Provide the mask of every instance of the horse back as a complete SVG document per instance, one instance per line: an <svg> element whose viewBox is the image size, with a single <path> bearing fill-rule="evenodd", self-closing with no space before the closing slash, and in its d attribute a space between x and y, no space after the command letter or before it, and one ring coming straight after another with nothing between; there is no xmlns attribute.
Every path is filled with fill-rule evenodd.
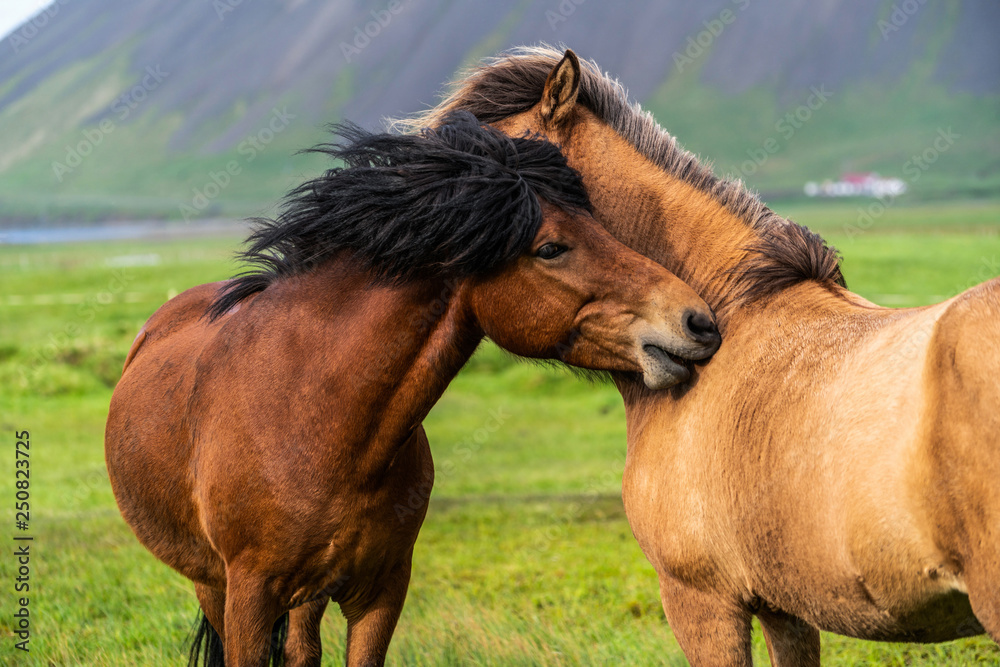
<svg viewBox="0 0 1000 667"><path fill-rule="evenodd" d="M123 374L131 364L141 348L149 348L153 342L166 340L178 332L196 326L209 324L206 314L208 308L225 282L219 282L200 285L189 289L171 299L161 306L147 321L139 331L128 353L123 370Z"/></svg>

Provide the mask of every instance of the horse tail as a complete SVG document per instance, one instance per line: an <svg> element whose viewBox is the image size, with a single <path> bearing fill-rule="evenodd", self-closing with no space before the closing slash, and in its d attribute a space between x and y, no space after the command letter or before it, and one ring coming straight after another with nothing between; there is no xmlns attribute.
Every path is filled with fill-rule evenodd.
<svg viewBox="0 0 1000 667"><path fill-rule="evenodd" d="M286 612L275 621L272 630L270 645L269 663L270 667L282 667L284 664L284 649L287 638L290 620L289 613Z"/></svg>
<svg viewBox="0 0 1000 667"><path fill-rule="evenodd" d="M193 630L194 636L189 655L188 667L225 667L225 659L222 640L220 636L204 614L200 611L200 617ZM275 621L271 634L269 660L270 667L282 667L284 660L284 648L287 638L289 623L289 613L285 614Z"/></svg>
<svg viewBox="0 0 1000 667"><path fill-rule="evenodd" d="M198 667L202 664L206 667L225 667L222 638L208 620L203 612L199 611L200 617L192 631L194 636L189 655L188 667Z"/></svg>

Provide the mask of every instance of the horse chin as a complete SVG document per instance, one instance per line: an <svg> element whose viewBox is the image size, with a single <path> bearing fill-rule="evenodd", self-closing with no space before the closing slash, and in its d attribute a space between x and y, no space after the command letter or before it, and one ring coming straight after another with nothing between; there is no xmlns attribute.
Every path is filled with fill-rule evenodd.
<svg viewBox="0 0 1000 667"><path fill-rule="evenodd" d="M656 390L668 388L688 380L691 374L690 370L681 359L671 354L662 348L652 344L645 344L642 348L641 364L644 382L648 388Z"/></svg>

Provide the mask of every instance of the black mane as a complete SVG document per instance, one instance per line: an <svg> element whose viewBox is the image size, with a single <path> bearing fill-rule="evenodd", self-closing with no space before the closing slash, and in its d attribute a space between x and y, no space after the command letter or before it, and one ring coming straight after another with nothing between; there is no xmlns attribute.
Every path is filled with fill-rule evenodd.
<svg viewBox="0 0 1000 667"><path fill-rule="evenodd" d="M490 273L523 253L535 236L542 220L539 198L565 209L591 210L579 174L570 168L557 146L537 138L511 138L490 127L483 127L468 111L450 114L441 126L412 135L370 133L349 122L332 126L344 142L321 144L310 151L324 153L344 164L290 191L277 219L259 219L240 257L253 267L233 279L219 294L207 313L213 320L250 295L263 290L281 278L306 272L345 250L382 281L397 282L432 276L459 278Z"/></svg>
<svg viewBox="0 0 1000 667"><path fill-rule="evenodd" d="M737 273L741 282L736 291L744 302L767 296L799 282L812 279L825 284L845 285L838 253L818 235L777 215L740 181L719 178L693 154L683 149L667 131L660 127L652 116L630 100L624 87L615 79L604 73L594 61L581 60L581 75L578 102L611 127L642 155L667 172L706 193L761 235L761 243L752 247ZM397 119L394 124L403 129L435 125L443 114L463 110L471 112L484 123L494 123L534 107L541 98L548 75L563 56L563 50L546 45L534 47L519 47L488 59L468 73L438 106L408 119Z"/></svg>

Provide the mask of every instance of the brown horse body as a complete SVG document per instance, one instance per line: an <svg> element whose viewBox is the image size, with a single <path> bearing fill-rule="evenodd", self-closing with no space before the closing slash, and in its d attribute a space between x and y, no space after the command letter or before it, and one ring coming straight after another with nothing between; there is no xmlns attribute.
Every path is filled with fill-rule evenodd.
<svg viewBox="0 0 1000 667"><path fill-rule="evenodd" d="M854 637L886 641L939 641L987 632L1000 641L1000 467L1000 282L993 280L934 307L897 310L878 307L843 288L835 254L814 235L772 213L738 183L720 181L627 99L623 90L590 62L581 67L575 55L541 47L498 58L470 75L442 105L413 122L432 125L441 112L464 108L513 136L538 131L560 144L571 165L582 173L598 220L618 239L685 279L714 308L725 340L719 352L687 385L653 394L625 377L617 381L626 403L629 441L622 492L632 530L659 575L664 611L687 657L696 665L749 665L751 618L759 616L774 665L819 664L819 628Z"/></svg>
<svg viewBox="0 0 1000 667"><path fill-rule="evenodd" d="M106 434L107 466L121 512L147 549L193 582L208 621L221 638L228 667L264 664L274 622L290 611L286 665L319 665L319 622L330 599L338 602L348 621L348 664L381 664L406 595L413 549L433 480L431 455L421 421L486 334L510 352L598 369L640 374L652 386L672 385L688 373L665 353L703 359L719 346L706 304L667 270L620 244L587 215L543 204L536 230L504 263L473 267L471 275L380 280L370 265L343 251L316 262L314 246L283 246L285 257L310 257L308 269L280 276L211 319L205 316L222 293L231 293L247 280L195 287L166 303L146 324L133 345L112 400ZM470 169L449 181L437 172L454 170L452 160L467 158L449 148L429 176L414 166L406 178L442 210L417 231L422 234L443 216L480 207L490 219L461 221L452 232L466 239L455 252L477 247L493 254L495 244L468 235L468 226L491 235L534 209L528 169L536 169L533 188L561 177L578 205L586 201L581 187L552 146L521 139L522 152L508 157L521 171L499 168L479 154ZM340 197L346 207L357 203L339 184L359 169L372 169L358 178L372 201L359 203L368 214L386 204L420 142L399 157L373 157L377 167L356 167L298 191L309 202L300 225L315 229L313 198ZM502 153L509 138L476 127L447 131L472 133L472 144ZM411 254L408 244L384 242L396 212L379 219L379 247ZM265 239L289 226L279 222L256 236ZM438 270L452 259L442 256L425 264ZM482 201L477 193L484 187L500 199ZM398 215L415 215L420 207L407 203ZM556 163L542 172L539 153ZM426 243L431 254L449 239ZM473 188L465 199L458 198L463 186Z"/></svg>
<svg viewBox="0 0 1000 667"><path fill-rule="evenodd" d="M276 618L292 610L287 654L291 664L318 664L319 622L329 599L339 602L350 627L353 650L367 659L385 650L407 589L412 548L427 507L416 507L401 520L398 508L415 489L428 494L434 479L430 453L420 421L477 341L457 341L445 325L433 336L396 337L401 323L415 322L443 291L443 284L371 289L369 275L332 264L305 278L274 286L213 323L203 317L222 284L203 285L186 291L163 306L144 326L142 339L117 388L108 421L108 466L122 513L139 538L161 560L195 582L201 607L227 646L239 642L227 606L241 606L261 617L250 632L267 637ZM259 659L226 663L258 664Z"/></svg>

